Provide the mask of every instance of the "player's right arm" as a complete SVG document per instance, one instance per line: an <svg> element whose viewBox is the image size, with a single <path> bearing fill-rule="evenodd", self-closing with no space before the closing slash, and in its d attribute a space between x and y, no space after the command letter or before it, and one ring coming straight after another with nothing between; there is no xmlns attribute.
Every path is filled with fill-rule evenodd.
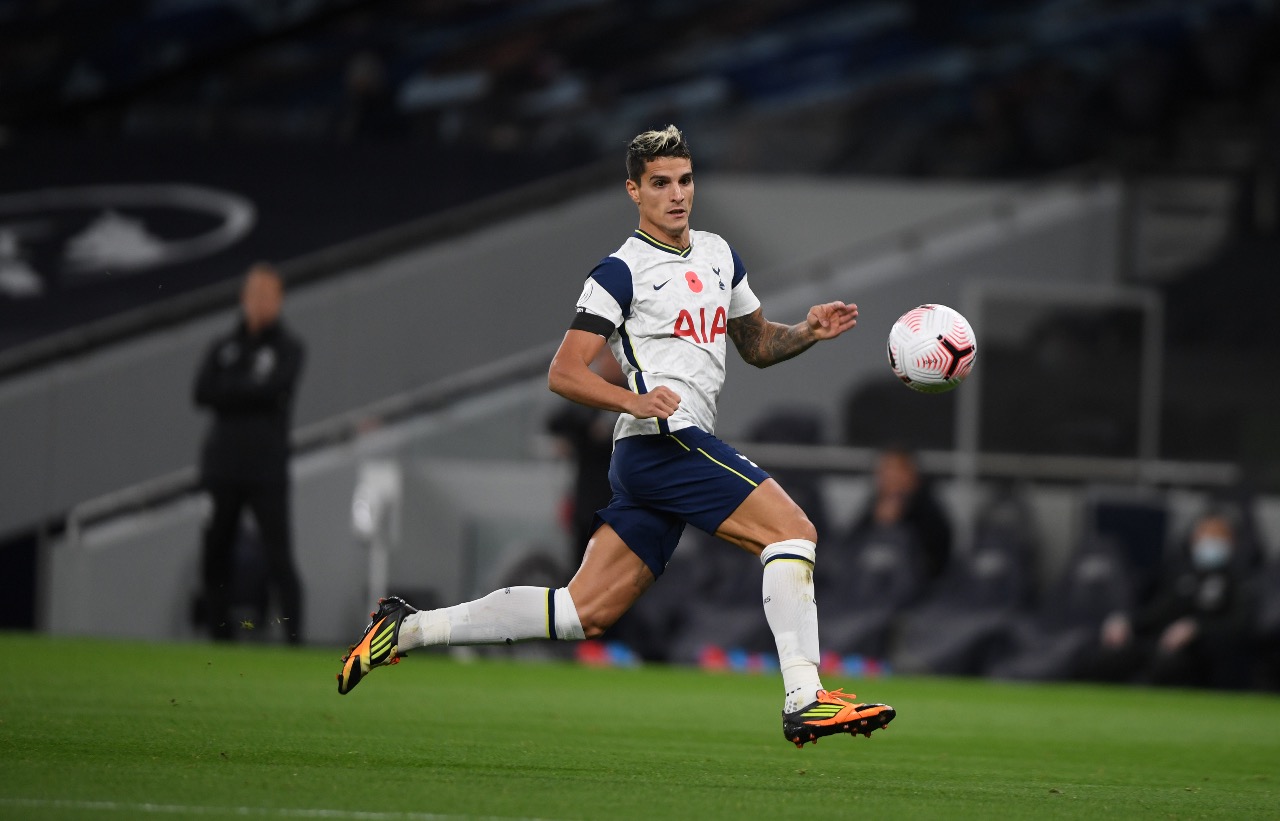
<svg viewBox="0 0 1280 821"><path fill-rule="evenodd" d="M644 394L638 394L609 382L589 367L605 344L605 339L597 334L577 329L569 329L549 366L548 385L553 392L578 403L608 411L629 413L637 418L668 419L679 406L680 398L675 392L662 385Z"/></svg>

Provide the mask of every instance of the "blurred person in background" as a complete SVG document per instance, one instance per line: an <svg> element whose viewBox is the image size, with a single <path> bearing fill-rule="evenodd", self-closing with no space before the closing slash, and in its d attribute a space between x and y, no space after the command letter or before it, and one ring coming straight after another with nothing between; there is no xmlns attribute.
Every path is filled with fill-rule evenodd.
<svg viewBox="0 0 1280 821"><path fill-rule="evenodd" d="M547 420L547 430L557 439L564 457L573 461L574 475L571 495L566 501L566 516L571 537L570 557L574 568L580 564L591 536L597 511L608 506L613 494L608 475L613 448L613 432L617 414L577 403L567 402ZM603 348L591 368L612 384L625 387L626 383L620 367L608 348Z"/></svg>
<svg viewBox="0 0 1280 821"><path fill-rule="evenodd" d="M204 533L202 559L203 597L207 626L215 640L231 640L236 626L231 617L237 570L237 547L243 510L252 512L266 568L266 582L277 596L286 638L291 643L300 643L303 635L301 589L292 553L289 468L291 415L304 357L303 343L285 327L280 315L283 302L283 281L274 266L261 262L251 266L242 283L239 321L234 330L212 342L199 368L194 387L194 402L213 416L200 456L200 483L212 501L212 512Z"/></svg>
<svg viewBox="0 0 1280 821"><path fill-rule="evenodd" d="M334 113L333 135L341 142L349 142L359 139L375 138L379 139L404 136L408 131L406 119L397 107L386 64L382 57L374 51L365 50L352 55L348 60L344 70L341 91Z"/></svg>
<svg viewBox="0 0 1280 821"><path fill-rule="evenodd" d="M952 543L952 528L949 518L935 496L932 487L921 473L915 454L904 447L891 446L882 449L878 454L874 470L872 495L865 507L854 519L846 544L862 544L876 529L899 527L906 529L918 548L918 555L925 582L934 582L944 574L950 562Z"/></svg>
<svg viewBox="0 0 1280 821"><path fill-rule="evenodd" d="M618 417L616 413L565 400L564 407L548 419L548 430L559 441L564 456L572 460L574 472L572 490L565 502L564 518L571 537L569 548L570 572L581 564L591 537L595 530L597 513L608 506L614 494L608 475L613 451L614 425ZM633 611L627 611L613 624L602 638L622 643L646 658L655 658L656 650L666 637L649 628L648 621ZM591 365L594 371L611 383L625 388L627 384L621 368L608 347L603 347Z"/></svg>
<svg viewBox="0 0 1280 821"><path fill-rule="evenodd" d="M1084 678L1118 681L1134 680L1160 685L1235 688L1247 685L1250 665L1249 651L1257 602L1239 549L1238 528L1230 516L1217 510L1201 515L1192 528L1185 553L1146 606L1133 615L1115 612L1103 622L1097 655L1087 663Z"/></svg>
<svg viewBox="0 0 1280 821"><path fill-rule="evenodd" d="M897 713L888 705L852 703L852 694L825 690L819 676L818 625L813 580L817 532L804 512L766 472L713 434L730 338L745 362L763 368L797 356L819 341L837 338L856 325L857 306L835 301L811 307L804 321L790 326L766 320L741 259L721 236L689 228L694 186L691 154L681 131L672 126L638 135L628 144L626 191L638 210L639 227L591 272L578 299L577 312L548 370L550 390L583 405L618 413L610 472L614 498L599 514L581 566L565 588L512 586L452 607L419 611L397 596L382 599L362 637L347 654L337 680L339 693L348 693L375 667L398 662L401 653L423 646L498 644L537 639L596 639L627 611L664 571L688 522L759 557L764 567L761 593L767 622L775 638L784 686L783 736L798 746L835 733L868 734L887 725ZM607 344L622 369L629 389L609 382L590 367Z"/></svg>

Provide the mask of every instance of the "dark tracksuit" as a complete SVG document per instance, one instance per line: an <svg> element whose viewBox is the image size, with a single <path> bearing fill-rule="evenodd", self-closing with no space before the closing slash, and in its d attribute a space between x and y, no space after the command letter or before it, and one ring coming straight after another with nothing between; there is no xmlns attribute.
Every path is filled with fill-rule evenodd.
<svg viewBox="0 0 1280 821"><path fill-rule="evenodd" d="M296 644L302 637L301 590L292 555L289 509L289 466L291 411L304 356L302 343L278 321L252 336L242 322L233 332L215 340L204 357L194 388L194 403L213 412L213 420L205 440L200 459L200 478L213 503L213 512L204 535L202 565L205 601L212 635L219 639L230 639L238 625L231 624L230 613L236 543L242 509L249 508L256 521L266 559L268 582L277 595L288 639Z"/></svg>
<svg viewBox="0 0 1280 821"><path fill-rule="evenodd" d="M1182 617L1194 618L1198 627L1197 636L1188 644L1174 653L1152 650L1148 673L1153 683L1180 686L1203 686L1237 688L1245 686L1250 659L1247 655L1256 608L1253 586L1239 569L1229 567L1215 570L1196 570L1188 567L1156 594L1153 600L1134 620L1134 631L1140 637L1149 637L1152 646L1166 627Z"/></svg>
<svg viewBox="0 0 1280 821"><path fill-rule="evenodd" d="M574 403L568 404L549 418L547 426L549 432L564 439L572 450L575 472L573 491L571 566L575 568L581 563L593 531L597 511L608 506L613 494L609 479L609 469L613 448L613 422L617 415Z"/></svg>

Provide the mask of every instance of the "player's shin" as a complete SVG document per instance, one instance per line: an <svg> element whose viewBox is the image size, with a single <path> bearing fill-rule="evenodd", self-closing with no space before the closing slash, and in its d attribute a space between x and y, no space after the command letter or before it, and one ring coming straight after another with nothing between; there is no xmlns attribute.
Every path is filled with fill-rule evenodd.
<svg viewBox="0 0 1280 821"><path fill-rule="evenodd" d="M786 695L784 711L791 712L815 700L817 691L822 687L818 672L819 652L817 615L813 581L813 572L816 549L814 542L801 539L792 539L768 545L760 555L764 567L762 587L765 614L777 646Z"/></svg>
<svg viewBox="0 0 1280 821"><path fill-rule="evenodd" d="M500 589L479 599L450 607L424 611L406 617L400 633L400 648L402 652L415 647L443 645L509 644L519 641L541 639L583 639L584 635L574 604L567 588L552 589L528 586L517 586Z"/></svg>

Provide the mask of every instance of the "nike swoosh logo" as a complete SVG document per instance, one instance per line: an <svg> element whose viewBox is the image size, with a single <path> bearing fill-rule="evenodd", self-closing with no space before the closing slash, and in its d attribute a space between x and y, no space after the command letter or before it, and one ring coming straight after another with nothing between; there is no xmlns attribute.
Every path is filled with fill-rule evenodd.
<svg viewBox="0 0 1280 821"><path fill-rule="evenodd" d="M661 289L671 281L667 280L660 284L653 285L653 289L656 291Z"/></svg>

